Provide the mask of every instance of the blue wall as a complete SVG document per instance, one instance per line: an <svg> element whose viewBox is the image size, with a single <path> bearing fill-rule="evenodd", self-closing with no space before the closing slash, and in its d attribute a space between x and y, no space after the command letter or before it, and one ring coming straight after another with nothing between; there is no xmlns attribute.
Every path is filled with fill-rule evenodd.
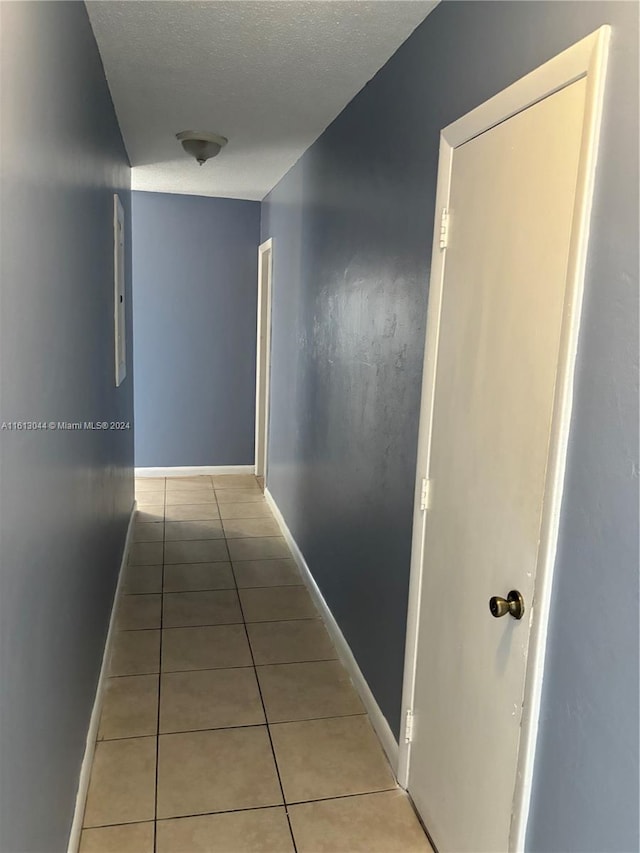
<svg viewBox="0 0 640 853"><path fill-rule="evenodd" d="M419 401L439 137L440 129L605 22L614 26L578 363L576 395L556 577L528 849L538 851L628 851L638 847L638 383L638 125L638 9L636 4L609 2L444 2L434 11L271 192L263 205L262 238L274 237L273 377L268 483L395 734L399 726Z"/></svg>
<svg viewBox="0 0 640 853"><path fill-rule="evenodd" d="M131 421L133 405L131 362L125 383L115 389L113 326L113 193L117 190L128 214L130 170L84 3L0 2L1 123L0 196L0 421ZM5 853L65 852L114 591L133 499L133 433L127 431L17 431L1 430L0 439L0 849ZM126 330L131 351L131 323Z"/></svg>
<svg viewBox="0 0 640 853"><path fill-rule="evenodd" d="M133 192L133 225L135 236L133 259L134 356L136 437L135 448L136 466L155 467L253 464L254 458L254 428L257 290L257 248L260 241L260 206L259 202L177 195Z"/></svg>

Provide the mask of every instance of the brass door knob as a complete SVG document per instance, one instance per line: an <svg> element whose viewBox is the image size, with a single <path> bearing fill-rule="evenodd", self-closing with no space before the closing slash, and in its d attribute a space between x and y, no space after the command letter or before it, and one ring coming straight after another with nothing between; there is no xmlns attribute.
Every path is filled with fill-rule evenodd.
<svg viewBox="0 0 640 853"><path fill-rule="evenodd" d="M519 621L524 613L524 600L520 592L516 590L513 590L508 593L507 599L497 596L491 597L489 601L489 608L493 617L499 618L508 614Z"/></svg>

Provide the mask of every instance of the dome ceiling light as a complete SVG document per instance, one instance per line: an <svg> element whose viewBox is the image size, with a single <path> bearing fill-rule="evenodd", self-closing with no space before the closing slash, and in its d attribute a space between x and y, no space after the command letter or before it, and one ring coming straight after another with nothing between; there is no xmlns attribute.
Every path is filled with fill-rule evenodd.
<svg viewBox="0 0 640 853"><path fill-rule="evenodd" d="M227 138L215 133L186 130L176 134L176 138L180 141L185 151L196 159L201 166L209 159L216 156L220 151L228 142Z"/></svg>

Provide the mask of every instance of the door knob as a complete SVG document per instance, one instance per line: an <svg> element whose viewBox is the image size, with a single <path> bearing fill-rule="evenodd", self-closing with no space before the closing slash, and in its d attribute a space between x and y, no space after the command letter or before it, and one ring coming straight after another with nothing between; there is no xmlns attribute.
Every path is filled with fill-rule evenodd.
<svg viewBox="0 0 640 853"><path fill-rule="evenodd" d="M513 590L508 593L507 599L497 596L491 597L489 601L489 608L493 617L499 618L508 614L517 620L521 619L524 613L524 598L518 590Z"/></svg>

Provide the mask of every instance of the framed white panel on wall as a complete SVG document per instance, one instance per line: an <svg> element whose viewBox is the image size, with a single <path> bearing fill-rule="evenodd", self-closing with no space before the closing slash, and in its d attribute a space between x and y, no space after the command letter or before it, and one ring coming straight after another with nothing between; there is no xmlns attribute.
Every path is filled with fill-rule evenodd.
<svg viewBox="0 0 640 853"><path fill-rule="evenodd" d="M125 227L124 210L118 195L114 193L114 334L115 356L115 383L117 388L126 377L126 314L125 291L125 252L124 231Z"/></svg>

